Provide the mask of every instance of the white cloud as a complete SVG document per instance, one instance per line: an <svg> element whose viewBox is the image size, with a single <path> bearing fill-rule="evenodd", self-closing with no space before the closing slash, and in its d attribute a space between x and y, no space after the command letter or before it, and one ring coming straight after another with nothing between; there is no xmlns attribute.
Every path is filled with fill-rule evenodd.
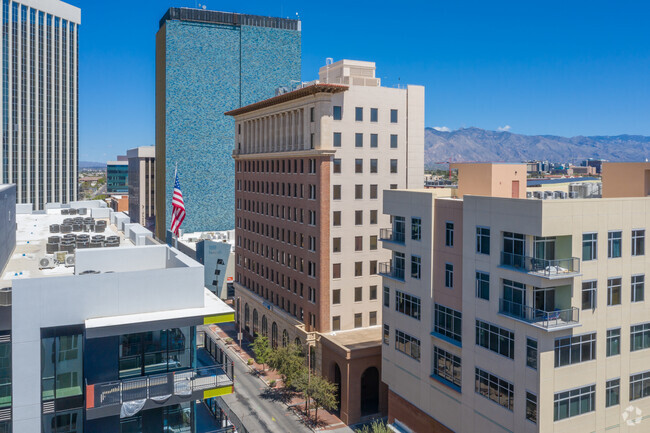
<svg viewBox="0 0 650 433"><path fill-rule="evenodd" d="M511 126L509 125L504 125L506 126L498 127L498 131L500 131L505 132L510 130L511 128Z"/></svg>
<svg viewBox="0 0 650 433"><path fill-rule="evenodd" d="M451 129L445 126L437 126L432 128L435 130L441 132L450 132L451 130Z"/></svg>

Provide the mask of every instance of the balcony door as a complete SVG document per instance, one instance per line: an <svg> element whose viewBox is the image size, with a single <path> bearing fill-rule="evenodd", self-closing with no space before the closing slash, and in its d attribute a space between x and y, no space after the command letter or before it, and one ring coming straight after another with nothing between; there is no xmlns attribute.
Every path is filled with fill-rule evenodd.
<svg viewBox="0 0 650 433"><path fill-rule="evenodd" d="M522 267L525 265L524 258L526 250L525 241L525 235L517 233L508 232L504 232L503 237L503 244L504 260L505 264L517 267Z"/></svg>
<svg viewBox="0 0 650 433"><path fill-rule="evenodd" d="M526 303L526 294L525 285L520 283L508 280L504 280L503 285L503 308L505 312L519 317L525 317Z"/></svg>
<svg viewBox="0 0 650 433"><path fill-rule="evenodd" d="M393 220L393 240L396 242L404 242L405 238L405 218L401 216L395 216Z"/></svg>
<svg viewBox="0 0 650 433"><path fill-rule="evenodd" d="M546 312L551 312L555 310L555 288L544 289L536 288L534 290L534 309Z"/></svg>
<svg viewBox="0 0 650 433"><path fill-rule="evenodd" d="M534 252L534 258L542 260L555 260L555 249L556 237L535 237Z"/></svg>

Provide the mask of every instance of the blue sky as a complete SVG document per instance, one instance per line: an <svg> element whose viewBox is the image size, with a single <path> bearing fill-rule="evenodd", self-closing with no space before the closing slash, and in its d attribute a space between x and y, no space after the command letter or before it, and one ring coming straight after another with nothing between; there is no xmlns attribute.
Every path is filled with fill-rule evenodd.
<svg viewBox="0 0 650 433"><path fill-rule="evenodd" d="M421 84L426 87L426 126L454 128L474 126L494 130L501 128L524 134L585 135L650 134L650 33L647 27L650 4L639 1L458 1L345 2L277 1L111 0L67 0L82 9L79 62L80 160L107 161L131 147L154 144L154 80L155 38L159 20L169 6L191 7L204 2L208 9L295 18L297 12L302 20L302 80L316 79L318 69L328 57L375 61L384 85Z"/></svg>

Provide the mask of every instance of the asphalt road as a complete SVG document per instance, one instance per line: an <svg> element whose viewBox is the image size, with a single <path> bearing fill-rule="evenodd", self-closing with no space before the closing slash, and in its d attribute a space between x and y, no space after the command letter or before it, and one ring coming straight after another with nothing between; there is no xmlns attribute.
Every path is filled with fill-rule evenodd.
<svg viewBox="0 0 650 433"><path fill-rule="evenodd" d="M307 433L311 432L285 404L275 398L276 394L266 386L262 380L252 374L246 364L230 349L226 351L234 362L235 380L235 393L222 397L223 401L227 404L231 411L235 413L250 433L276 432L281 433ZM224 344L218 339L217 343L223 350Z"/></svg>

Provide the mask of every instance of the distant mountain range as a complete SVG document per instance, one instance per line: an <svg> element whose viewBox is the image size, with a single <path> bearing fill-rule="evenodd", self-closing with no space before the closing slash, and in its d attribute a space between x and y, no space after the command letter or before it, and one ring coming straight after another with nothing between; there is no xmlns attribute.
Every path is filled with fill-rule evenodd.
<svg viewBox="0 0 650 433"><path fill-rule="evenodd" d="M105 169L106 167L106 163L97 162L83 161L79 161L78 169Z"/></svg>
<svg viewBox="0 0 650 433"><path fill-rule="evenodd" d="M612 161L643 161L650 156L650 137L637 135L601 136L586 136L566 137L546 135L529 136L502 131L492 131L472 127L451 131L442 131L432 128L425 128L425 166L430 167L437 163L452 160L452 162L488 161L501 162L519 162L529 160L547 160L553 162L579 162L587 158L597 158Z"/></svg>

